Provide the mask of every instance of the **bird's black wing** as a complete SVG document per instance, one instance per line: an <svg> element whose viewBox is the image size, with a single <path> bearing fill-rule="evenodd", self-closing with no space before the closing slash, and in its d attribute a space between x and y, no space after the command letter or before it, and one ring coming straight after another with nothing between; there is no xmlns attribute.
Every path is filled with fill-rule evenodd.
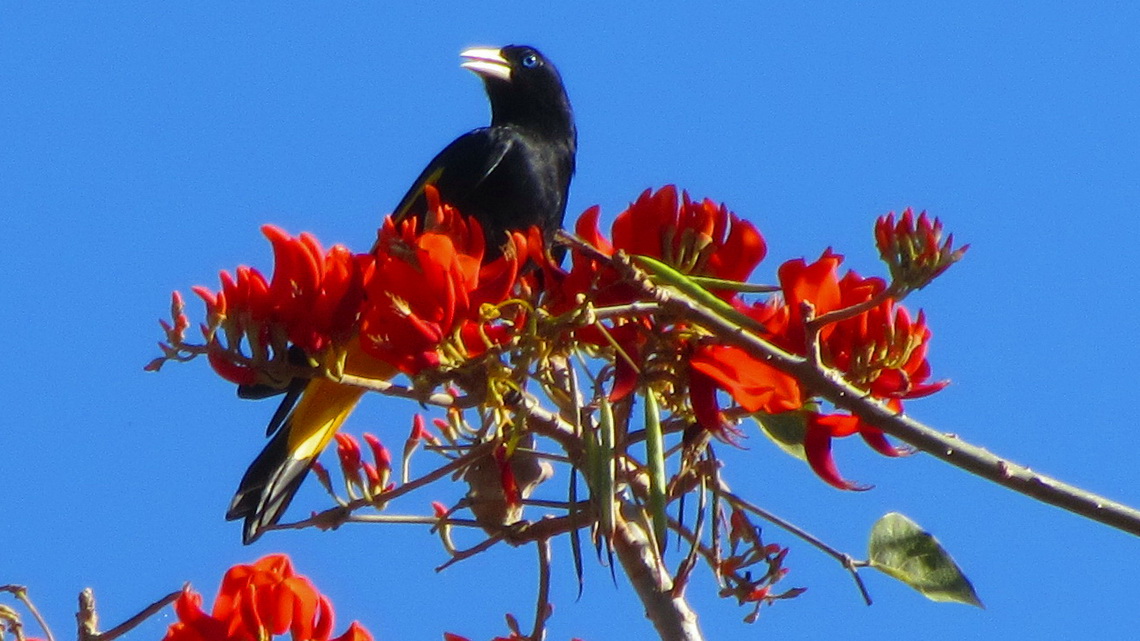
<svg viewBox="0 0 1140 641"><path fill-rule="evenodd" d="M513 145L513 139L494 128L489 127L474 130L456 139L431 160L393 211L393 218L399 222L411 216L423 216L426 210L425 186L429 184L436 186L443 201L450 204L459 205L466 201L495 170L507 155Z"/></svg>

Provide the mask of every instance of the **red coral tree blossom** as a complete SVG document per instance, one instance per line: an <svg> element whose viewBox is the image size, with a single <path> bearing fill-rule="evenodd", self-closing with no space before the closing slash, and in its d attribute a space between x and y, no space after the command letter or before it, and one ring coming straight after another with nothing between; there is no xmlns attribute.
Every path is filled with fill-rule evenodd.
<svg viewBox="0 0 1140 641"><path fill-rule="evenodd" d="M930 332L921 313L913 320L881 279L837 274L843 257L828 251L815 263L791 259L778 268L780 293L766 302L749 304L730 283L748 280L766 253L766 243L756 227L709 199L695 200L672 186L646 191L614 219L609 238L598 229L599 207L590 208L577 220L576 232L599 252L594 255L574 250L570 270L559 274L545 258L541 236L534 230L510 235L499 257L485 263L486 246L478 221L463 216L428 188L428 214L423 221L384 222L372 252L355 255L339 244L326 252L308 233L294 238L271 226L262 229L274 247L275 269L270 279L248 266L222 273L220 293L194 288L208 305L209 360L220 375L239 383L271 382L255 361L286 353L286 344L300 349L313 363L333 363L355 339L363 355L413 376L428 368L458 365L512 339L526 317L521 305L504 315L493 310L519 291L533 292L537 270L525 270L528 261L541 265L548 287L544 306L552 315L576 310L584 301L596 308L626 305L639 300L637 289L603 258L617 252L654 258L689 277L708 279L707 289L762 326L765 339L794 354L807 354L809 334L806 307L817 317L869 303L859 314L814 329L822 365L836 369L873 396L901 409L901 400L936 392L945 382L931 382L926 353ZM653 315L620 315L573 331L579 343L617 350L610 400L621 400L647 380L642 370L661 364L684 376L695 421L716 436L731 440L741 434L721 412L717 391L727 393L745 412L763 414L802 412L805 428L805 454L813 470L829 483L848 490L858 487L840 477L830 455L831 438L860 434L875 450L893 457L901 453L875 428L847 415L819 413L810 393L795 378L740 349ZM876 241L897 282L919 287L962 255L941 239L941 224L907 210L898 220L890 213L876 224ZM243 342L251 351L252 363L233 356Z"/></svg>
<svg viewBox="0 0 1140 641"><path fill-rule="evenodd" d="M313 358L318 358L331 346L344 344L355 331L358 311L364 299L363 277L371 267L372 258L368 255L356 255L340 244L325 252L313 236L306 234L294 237L271 225L264 225L262 231L273 247L275 268L269 280L256 268L244 266L237 267L234 275L222 270L220 291L214 292L204 287L194 287L193 291L207 304L207 324L201 329L209 342L209 360L217 373L232 382L243 384L263 383L261 369L254 364L233 359L232 354L244 344L255 361L267 359L274 352L283 357L286 343L291 343Z"/></svg>
<svg viewBox="0 0 1140 641"><path fill-rule="evenodd" d="M668 185L657 191L646 190L628 208L617 215L611 228L611 241L598 228L600 208L596 206L588 209L579 217L575 229L578 235L604 255L612 256L615 251L656 258L685 274L735 281L746 281L766 254L766 243L756 227L709 199L694 201L683 191L679 200L676 186ZM577 295L586 295L597 306L629 303L638 296L615 270L593 256L574 251L572 267L560 290L554 293L555 307L572 305ZM732 291L715 290L725 299L731 297Z"/></svg>
<svg viewBox="0 0 1140 641"><path fill-rule="evenodd" d="M374 252L374 267L366 281L367 303L361 314L362 347L367 354L391 364L407 374L415 374L425 368L476 356L509 337L506 321L488 316L483 305L494 306L506 300L518 284L521 269L533 250L524 234L513 233L501 257L486 263L484 234L477 220L463 216L453 207L440 203L437 193L429 187L427 191L429 211L426 227L421 231L414 219L397 224L387 219L380 231Z"/></svg>
<svg viewBox="0 0 1140 641"><path fill-rule="evenodd" d="M767 340L793 354L806 355L810 345L817 343L821 363L842 373L847 380L901 412L901 400L925 396L946 387L947 381L930 382L931 369L926 357L931 333L921 312L913 322L908 311L895 302L882 279L862 277L850 270L841 280L837 271L844 258L828 250L813 264L800 259L787 261L778 269L782 295L740 310L764 327ZM748 411L775 414L807 408L810 397L796 380L737 347L714 345L697 350L691 366L708 377ZM832 438L859 434L876 452L895 457L906 451L890 445L879 429L847 414L823 414L811 408L801 414L805 422L805 455L813 470L826 482L841 489L858 489L863 487L840 477L830 452ZM803 312L811 308L813 318L866 306L850 316L809 330L809 320Z"/></svg>
<svg viewBox="0 0 1140 641"><path fill-rule="evenodd" d="M612 256L616 251L654 258L687 275L730 281L746 281L766 254L766 243L756 227L711 200L692 200L685 191L679 195L675 186L669 185L657 191L646 190L625 210L617 215L611 228L612 241L597 227L601 209L593 206L581 215L576 225L578 235L605 256ZM598 307L629 304L638 298L637 290L612 267L595 256L573 252L571 270L551 297L550 308L555 312L572 307L583 299ZM611 400L621 400L636 387L638 379L633 363L646 361L649 336L663 329L647 318L618 318L608 323L585 328L577 332L577 339L600 346L616 344L625 355L615 361L616 374ZM733 300L736 292L715 287L711 290L723 299Z"/></svg>
<svg viewBox="0 0 1140 641"><path fill-rule="evenodd" d="M220 273L220 291L196 286L193 290L207 305L207 323L202 327L210 363L220 376L246 386L261 383L280 387L287 378L273 375L263 365L268 361L296 360L290 356L298 349L310 363L341 372L347 352L354 353L355 371L367 372L376 367L361 366L359 352L408 374L473 357L509 337L509 327L522 317L489 313L484 306L498 306L521 288L534 288L522 275L522 265L543 252L541 235L534 230L512 234L498 258L487 262L483 230L477 221L440 202L435 189L427 187L429 210L423 225L414 218L397 223L387 217L371 252L356 255L340 244L325 252L314 237L303 233L295 237L269 224L261 228L274 249L274 269L269 279L256 269L244 266ZM184 328L184 321L166 332Z"/></svg>
<svg viewBox="0 0 1140 641"><path fill-rule="evenodd" d="M797 596L803 589L771 590L785 575L786 548L764 542L743 512L757 509L722 491L713 437L736 444L744 418L798 441L813 473L839 489L861 489L840 474L831 453L832 440L858 434L875 452L894 457L907 451L891 444L878 427L828 405L850 399L850 387L900 413L904 401L932 394L947 384L932 378L926 317L903 308L901 301L961 257L936 220L910 212L879 218L874 235L891 280L842 271L843 257L827 249L818 260L790 259L776 269L776 287L748 283L768 250L758 228L717 203L668 187L644 192L602 233L599 207L587 209L576 222L577 239L565 238L571 263L563 270L535 227L487 240L478 221L465 217L427 188L428 213L421 219L385 220L370 251L358 255L339 245L325 251L313 237L263 228L274 249L274 272L268 277L248 266L221 275L221 290L193 289L207 303L204 346L183 342L189 322L175 293L162 356L148 367L205 354L219 374L236 383L282 388L297 377L322 377L355 401L368 388L446 408L447 419L434 419L437 436L419 414L397 461L373 435L364 435L372 461L355 438L338 433L336 441L346 500L334 490L325 466L314 469L338 505L297 524L333 529L360 508L382 510L405 495L447 478L467 485L468 492L453 508L434 500L432 516L412 519L434 525L455 560L465 555L451 542L451 530L473 526L514 545L588 531L599 549L633 533L618 526L652 529L655 548L631 563L664 561L670 529L693 544L689 562L707 550L725 596L758 606ZM212 613L202 611L200 595L188 591L179 598L169 641L261 641L289 630L295 641L330 641L332 606L280 556L255 563L230 569ZM570 468L571 484L564 502L530 494L558 465ZM411 458L425 452L447 459L441 466L412 480ZM701 494L695 531L679 525L686 495ZM704 491L733 502L731 525L705 500ZM686 562L672 579L683 586L693 563ZM551 604L540 602L536 629L541 630ZM367 638L355 624L340 638ZM838 398L829 383L845 383ZM475 519L453 516L466 508ZM523 521L537 509L543 518Z"/></svg>
<svg viewBox="0 0 1140 641"><path fill-rule="evenodd" d="M901 288L891 292L881 278L863 278L851 270L841 280L837 273L843 257L829 250L813 264L796 258L779 267L779 295L751 306L728 284L710 280L705 287L763 328L762 337L791 353L805 356L810 346L818 342L821 364L840 371L849 381L901 411L901 400L926 395L942 389L947 382L931 382L927 351L930 332L921 313L916 320L894 300L907 289L921 286L960 258L965 249L952 250L952 238L942 242L940 223L905 211L896 224L893 213L881 218L875 227L878 244ZM748 413L770 414L800 411L805 431L805 455L813 470L825 481L844 490L862 487L841 478L830 454L831 438L859 434L874 450L892 457L905 452L889 444L880 430L846 414L821 414L811 394L792 376L737 347L722 344L716 337L693 336L684 325L666 326L647 317L618 318L577 332L580 340L600 346L613 345L626 356L617 358L611 401L623 398L639 384L636 365L650 363L670 350L685 354L690 404L696 422L720 438L732 440L741 433L721 413L717 390L725 392ZM599 208L590 208L577 220L577 234L607 257L618 251L655 258L687 276L744 282L765 255L765 242L755 227L707 199L697 203L669 186L656 192L646 191L614 220L611 240L598 229ZM638 298L635 288L596 256L575 252L571 269L555 298L557 306L585 298L597 306L628 304ZM865 306L841 320L809 329L810 318Z"/></svg>
<svg viewBox="0 0 1140 641"><path fill-rule="evenodd" d="M331 604L306 577L296 574L288 557L279 554L266 556L252 564L234 566L225 573L211 613L202 610L202 595L187 587L175 602L174 607L179 620L168 628L164 641L267 641L273 637L289 634L293 641L372 641L371 635L356 621L338 637L331 637L334 621L334 612Z"/></svg>

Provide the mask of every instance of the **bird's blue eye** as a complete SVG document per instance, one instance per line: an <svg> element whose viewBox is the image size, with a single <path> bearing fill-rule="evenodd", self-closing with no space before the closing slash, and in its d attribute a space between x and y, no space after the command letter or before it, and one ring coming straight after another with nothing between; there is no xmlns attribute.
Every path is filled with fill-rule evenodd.
<svg viewBox="0 0 1140 641"><path fill-rule="evenodd" d="M540 65L538 56L534 53L530 53L522 58L521 63L525 68L534 68Z"/></svg>

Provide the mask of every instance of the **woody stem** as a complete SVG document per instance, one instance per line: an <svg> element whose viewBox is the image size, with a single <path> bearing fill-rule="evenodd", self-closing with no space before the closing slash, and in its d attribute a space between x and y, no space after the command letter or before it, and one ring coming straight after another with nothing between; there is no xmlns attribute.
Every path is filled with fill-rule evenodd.
<svg viewBox="0 0 1140 641"><path fill-rule="evenodd" d="M669 311L710 330L722 340L747 351L772 366L791 375L825 399L890 435L951 464L1015 491L1140 537L1140 511L1128 506L1036 472L962 440L956 435L943 433L908 416L896 412L846 381L839 372L816 364L807 359L786 352L673 287L656 285L627 260L621 267L641 276L630 280L639 284L647 295Z"/></svg>

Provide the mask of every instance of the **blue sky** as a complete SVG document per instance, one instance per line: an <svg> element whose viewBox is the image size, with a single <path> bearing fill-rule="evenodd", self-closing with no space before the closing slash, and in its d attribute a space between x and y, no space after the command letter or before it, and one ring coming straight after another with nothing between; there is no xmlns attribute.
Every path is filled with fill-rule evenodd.
<svg viewBox="0 0 1140 641"><path fill-rule="evenodd" d="M930 362L953 386L908 408L917 418L1039 470L1139 506L1134 413L1140 187L1140 8L1124 2L784 3L579 2L556 5L485 2L330 4L8 3L0 6L0 330L9 357L1 391L0 581L26 584L62 639L70 638L76 592L91 585L108 628L188 579L211 596L226 566L283 550L334 599L341 623L360 618L379 639L438 639L444 629L483 639L503 631L503 611L531 620L534 552L501 550L434 574L444 556L435 539L417 527L347 527L337 532L271 533L250 549L240 546L240 527L221 518L241 473L260 447L272 403L243 402L201 362L144 374L171 289L215 283L217 270L243 263L269 267L269 250L257 227L266 222L362 248L426 161L456 135L487 122L487 106L478 80L458 67L458 51L473 44L534 43L558 63L576 110L581 147L568 218L597 203L611 217L646 187L675 183L697 196L719 199L763 230L771 251L758 276L770 282L780 261L836 247L861 273L878 273L870 235L875 216L910 206L937 214L970 250L965 260L907 304L924 308L935 332ZM989 609L932 603L885 577L866 574L876 605L865 608L847 576L829 560L771 526L764 536L791 546L788 583L810 588L801 598L766 610L752 629L739 621L746 612L718 599L706 574L690 590L709 639L748 635L792 639L1124 638L1139 625L1140 541L986 483L925 456L887 461L853 441L837 445L837 460L848 478L877 485L867 493L836 492L754 433L742 451L726 453L733 487L857 556L876 517L900 510L936 534L964 568ZM556 548L554 639L643 639L650 630L628 585L591 565L578 603L566 545ZM348 429L404 439L411 406L375 398L354 415ZM294 516L326 504L310 486L296 502ZM148 623L131 638L160 638L168 617Z"/></svg>

